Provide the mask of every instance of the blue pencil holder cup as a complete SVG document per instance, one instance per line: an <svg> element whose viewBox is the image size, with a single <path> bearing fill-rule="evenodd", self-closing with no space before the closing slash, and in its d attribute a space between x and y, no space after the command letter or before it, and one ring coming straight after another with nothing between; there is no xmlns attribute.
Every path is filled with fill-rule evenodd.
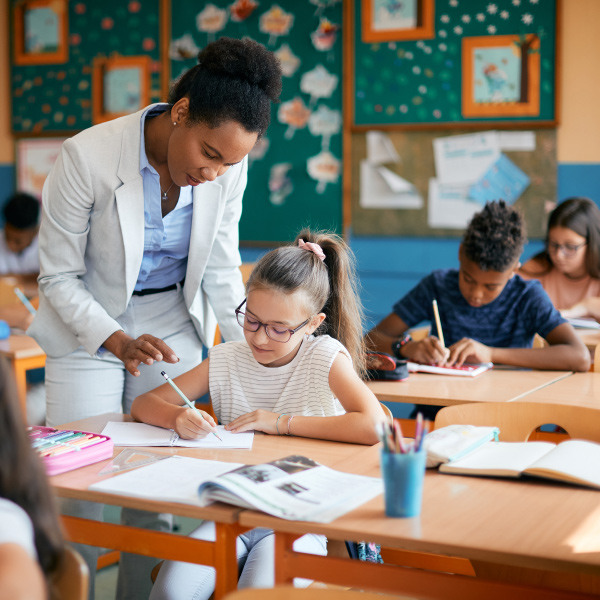
<svg viewBox="0 0 600 600"><path fill-rule="evenodd" d="M7 322L0 320L0 340L8 338L10 335L10 328Z"/></svg>
<svg viewBox="0 0 600 600"><path fill-rule="evenodd" d="M422 502L422 495L426 461L426 452L423 446L419 452L395 453L381 451L381 469L384 486L385 508L385 514L389 517L412 517L420 515Z"/></svg>

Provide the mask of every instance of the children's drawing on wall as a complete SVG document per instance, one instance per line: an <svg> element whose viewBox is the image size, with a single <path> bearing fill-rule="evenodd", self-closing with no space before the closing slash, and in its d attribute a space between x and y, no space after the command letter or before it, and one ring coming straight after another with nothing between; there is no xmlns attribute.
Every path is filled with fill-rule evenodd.
<svg viewBox="0 0 600 600"><path fill-rule="evenodd" d="M294 22L294 14L284 11L279 5L273 5L271 9L261 15L260 20L259 28L262 33L270 34L268 44L271 46L275 44L277 38L284 35L288 35L291 28Z"/></svg>
<svg viewBox="0 0 600 600"><path fill-rule="evenodd" d="M207 4L204 9L197 14L196 23L198 31L203 32L208 34L207 42L210 43L216 40L216 34L224 29L227 23L229 15L227 10L219 8L213 4Z"/></svg>
<svg viewBox="0 0 600 600"><path fill-rule="evenodd" d="M318 182L316 188L317 193L322 194L325 190L328 183L336 183L339 177L341 168L341 163L330 151L323 151L307 160L307 170L310 177Z"/></svg>
<svg viewBox="0 0 600 600"><path fill-rule="evenodd" d="M520 96L520 87L521 65L520 57L516 57L516 48L510 47L501 47L479 48L475 54L474 76L475 80L474 93L476 102L481 103L516 102Z"/></svg>
<svg viewBox="0 0 600 600"><path fill-rule="evenodd" d="M295 74L301 63L301 60L293 52L288 44L282 44L282 46L274 53L280 61L282 73L285 77L291 77Z"/></svg>
<svg viewBox="0 0 600 600"><path fill-rule="evenodd" d="M38 54L56 52L59 45L59 36L60 18L50 4L49 6L31 7L26 10L24 15L25 45L25 52Z"/></svg>
<svg viewBox="0 0 600 600"><path fill-rule="evenodd" d="M372 0L372 25L374 30L405 29L412 29L417 27L418 21L418 4L417 0Z"/></svg>
<svg viewBox="0 0 600 600"><path fill-rule="evenodd" d="M196 44L191 34L187 33L180 37L181 38L173 39L170 44L169 56L172 60L181 61L186 60L195 59L201 49Z"/></svg>
<svg viewBox="0 0 600 600"><path fill-rule="evenodd" d="M279 205L283 204L285 200L293 191L293 182L289 174L290 171L293 165L290 163L278 163L271 166L269 181L270 202L274 205Z"/></svg>
<svg viewBox="0 0 600 600"><path fill-rule="evenodd" d="M303 129L306 125L310 116L311 112L304 103L301 97L296 97L293 99L282 103L278 110L278 120L282 123L288 125L288 127L283 137L288 140L293 138L294 134L297 129Z"/></svg>
<svg viewBox="0 0 600 600"><path fill-rule="evenodd" d="M393 170L385 166L399 165L401 160L389 136L379 131L369 131L366 136L367 150L366 159L361 161L360 168L360 192L359 203L362 208L369 208L418 209L423 207L423 201L415 186L409 181L403 178Z"/></svg>
<svg viewBox="0 0 600 600"><path fill-rule="evenodd" d="M254 11L258 7L258 3L254 0L236 0L229 8L231 20L235 22L242 22L246 20Z"/></svg>
<svg viewBox="0 0 600 600"><path fill-rule="evenodd" d="M508 132L489 131L478 133L445 137L434 140L434 154L436 173L436 178L429 181L428 223L430 227L463 229L474 214L487 202L501 199L509 203L514 203L530 184L530 178L506 156L502 151L531 151L535 149L535 135L531 132Z"/></svg>
<svg viewBox="0 0 600 600"><path fill-rule="evenodd" d="M329 150L331 136L340 133L342 122L342 116L340 110L329 109L326 105L321 105L309 116L308 125L310 133L315 136L322 136L322 150Z"/></svg>
<svg viewBox="0 0 600 600"><path fill-rule="evenodd" d="M315 31L311 33L311 40L316 50L324 52L328 52L327 57L328 62L332 62L334 60L334 56L331 51L336 41L339 25L333 23L326 18L321 18L319 25Z"/></svg>
<svg viewBox="0 0 600 600"><path fill-rule="evenodd" d="M262 160L265 156L268 150L270 145L270 141L268 137L262 136L256 143L253 148L250 152L248 156L248 167L250 168L255 161Z"/></svg>
<svg viewBox="0 0 600 600"><path fill-rule="evenodd" d="M313 108L317 101L322 98L330 98L337 87L338 81L337 75L331 74L323 65L319 64L302 75L300 83L300 90L310 96L310 101L309 108Z"/></svg>
<svg viewBox="0 0 600 600"><path fill-rule="evenodd" d="M310 3L316 5L315 16L320 16L326 8L332 7L337 3L341 2L343 0L310 0Z"/></svg>

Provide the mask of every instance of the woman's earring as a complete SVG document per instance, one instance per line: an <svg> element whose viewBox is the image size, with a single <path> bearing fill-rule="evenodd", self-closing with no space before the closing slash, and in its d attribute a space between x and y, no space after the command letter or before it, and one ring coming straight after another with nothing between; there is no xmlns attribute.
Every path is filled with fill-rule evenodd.
<svg viewBox="0 0 600 600"><path fill-rule="evenodd" d="M176 126L177 122L176 123L174 120L173 125Z"/></svg>

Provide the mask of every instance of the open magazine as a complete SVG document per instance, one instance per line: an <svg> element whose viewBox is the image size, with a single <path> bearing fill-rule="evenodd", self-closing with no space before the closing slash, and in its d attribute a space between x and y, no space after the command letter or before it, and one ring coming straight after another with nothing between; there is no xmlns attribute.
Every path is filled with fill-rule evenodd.
<svg viewBox="0 0 600 600"><path fill-rule="evenodd" d="M328 522L382 493L382 479L349 474L325 467L308 458L301 456L289 456L269 463L252 466L178 456L173 456L93 484L89 488L108 493L205 506L215 501L221 501L246 508L256 509L285 519Z"/></svg>
<svg viewBox="0 0 600 600"><path fill-rule="evenodd" d="M354 509L382 492L382 480L377 478L355 475L333 470L303 456L293 455L264 464L243 466L201 484L199 488L200 502L204 504L219 501L247 508L259 510L284 519L323 522L329 522L341 515Z"/></svg>

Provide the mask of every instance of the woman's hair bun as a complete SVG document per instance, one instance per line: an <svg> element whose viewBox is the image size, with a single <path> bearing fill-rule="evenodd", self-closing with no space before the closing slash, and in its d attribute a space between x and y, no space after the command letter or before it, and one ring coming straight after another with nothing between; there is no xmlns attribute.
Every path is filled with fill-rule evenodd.
<svg viewBox="0 0 600 600"><path fill-rule="evenodd" d="M223 37L205 47L198 55L198 62L202 69L234 79L245 81L251 85L259 87L271 101L277 102L281 91L281 68L277 57L261 44L249 38L238 39Z"/></svg>

